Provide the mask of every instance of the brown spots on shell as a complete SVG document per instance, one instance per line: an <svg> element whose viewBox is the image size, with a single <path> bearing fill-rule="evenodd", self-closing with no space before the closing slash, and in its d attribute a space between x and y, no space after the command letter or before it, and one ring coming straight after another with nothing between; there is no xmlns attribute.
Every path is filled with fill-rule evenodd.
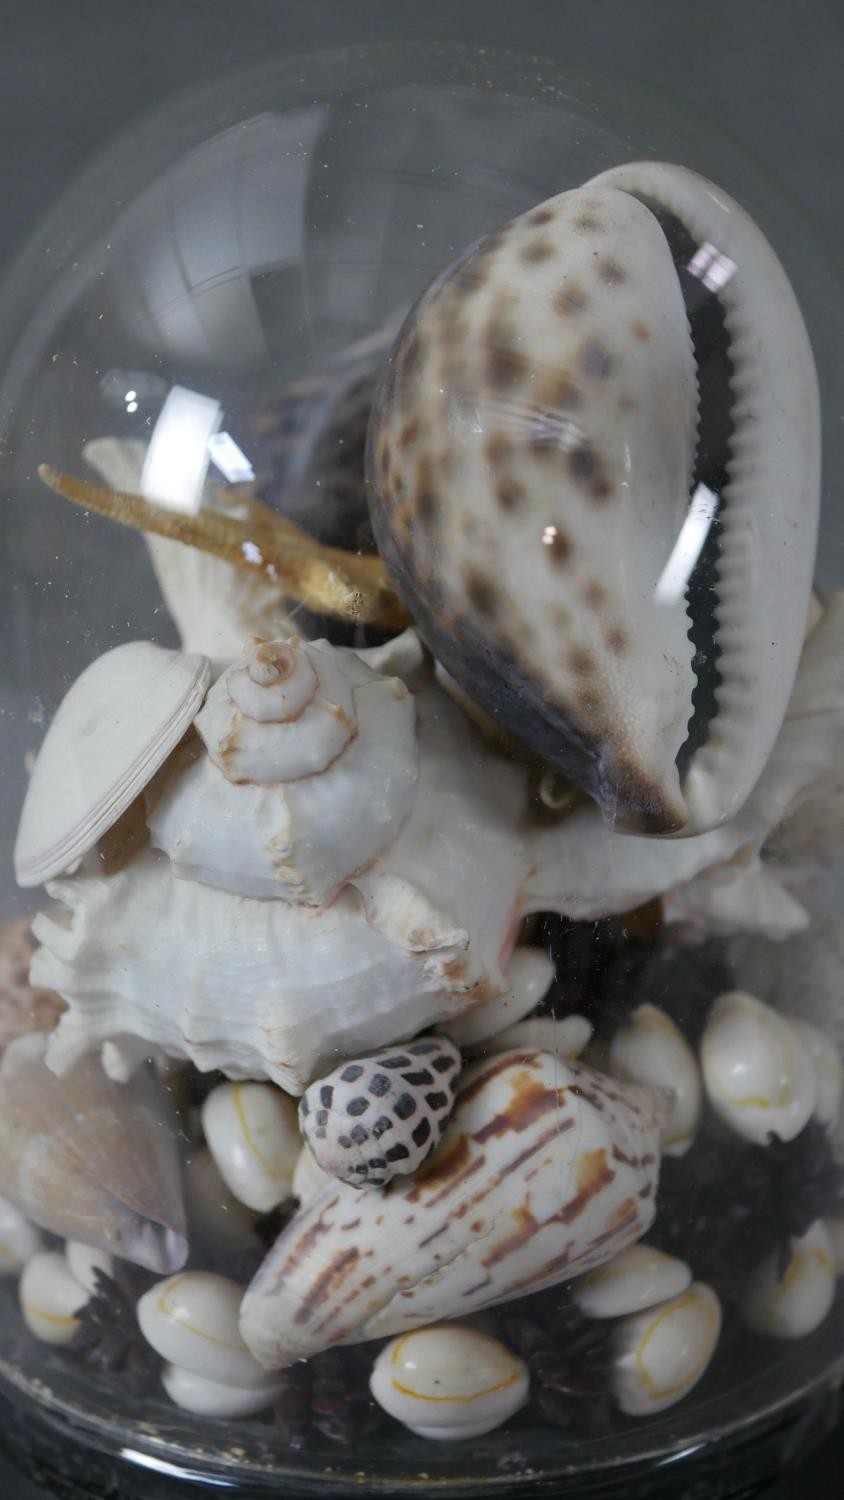
<svg viewBox="0 0 844 1500"><path fill-rule="evenodd" d="M559 1110L564 1101L564 1090L549 1089L525 1072L519 1072L516 1076L507 1108L491 1119L473 1135L473 1140L481 1146L489 1140L502 1137L511 1133L521 1133L527 1129L538 1119L551 1110Z"/></svg>
<svg viewBox="0 0 844 1500"><path fill-rule="evenodd" d="M597 671L597 664L593 656L586 648L577 646L570 649L567 655L567 663L571 671L577 676L591 676Z"/></svg>
<svg viewBox="0 0 844 1500"><path fill-rule="evenodd" d="M417 440L420 432L420 421L418 416L414 416L407 419L404 423L398 437L398 445L403 448L411 447Z"/></svg>
<svg viewBox="0 0 844 1500"><path fill-rule="evenodd" d="M556 248L552 240L545 236L532 239L525 244L519 253L519 260L525 264L539 264L551 259L556 253Z"/></svg>
<svg viewBox="0 0 844 1500"><path fill-rule="evenodd" d="M650 332L647 326L641 319L637 318L631 322L631 330L635 338L644 343L650 339Z"/></svg>
<svg viewBox="0 0 844 1500"><path fill-rule="evenodd" d="M608 649L613 655L624 655L629 648L629 638L624 628L619 625L614 625L606 632L605 640Z"/></svg>
<svg viewBox="0 0 844 1500"><path fill-rule="evenodd" d="M473 609L484 619L493 619L499 612L501 599L495 582L477 568L471 568L463 575L468 599Z"/></svg>
<svg viewBox="0 0 844 1500"><path fill-rule="evenodd" d="M555 294L552 305L555 311L562 317L568 317L584 310L588 304L588 299L584 291L576 283L569 283L561 287Z"/></svg>
<svg viewBox="0 0 844 1500"><path fill-rule="evenodd" d="M416 507L416 519L421 526L428 530L432 530L436 528L439 522L441 505L439 499L431 489L425 489L417 496Z"/></svg>
<svg viewBox="0 0 844 1500"><path fill-rule="evenodd" d="M493 468L497 468L509 458L513 451L513 445L507 434L500 430L493 430L488 436L485 446L485 452L488 462Z"/></svg>
<svg viewBox="0 0 844 1500"><path fill-rule="evenodd" d="M582 372L590 378L605 379L611 373L613 366L612 357L606 347L599 339L593 337L586 340L581 347L579 354L579 364Z"/></svg>
<svg viewBox="0 0 844 1500"><path fill-rule="evenodd" d="M612 487L601 465L599 457L592 445L585 439L569 450L567 457L569 469L572 476L591 498L597 501L603 501L609 498L612 493Z"/></svg>
<svg viewBox="0 0 844 1500"><path fill-rule="evenodd" d="M578 230L584 233L602 233L604 230L604 225L595 212L585 209L578 216L574 221L574 227Z"/></svg>
<svg viewBox="0 0 844 1500"><path fill-rule="evenodd" d="M539 402L545 407L555 411L563 410L568 412L576 410L582 405L582 394L567 371L550 374L543 379L538 391Z"/></svg>
<svg viewBox="0 0 844 1500"><path fill-rule="evenodd" d="M550 526L545 528L542 538L543 551L550 565L555 568L560 568L566 565L570 560L572 552L572 543L566 532L560 526Z"/></svg>
<svg viewBox="0 0 844 1500"><path fill-rule="evenodd" d="M496 481L495 490L496 500L500 508L506 513L511 513L517 510L524 500L526 495L525 486L517 481L504 477Z"/></svg>
<svg viewBox="0 0 844 1500"><path fill-rule="evenodd" d="M479 1072L467 1082L463 1082L458 1091L458 1096L464 1104L473 1098L493 1079L513 1065L514 1059L512 1053L505 1053L497 1056ZM525 1067L539 1067L539 1054L535 1051L526 1053L521 1060Z"/></svg>
<svg viewBox="0 0 844 1500"><path fill-rule="evenodd" d="M491 344L486 357L486 375L491 385L497 390L504 390L520 382L527 372L528 364L525 354L512 344L496 341Z"/></svg>
<svg viewBox="0 0 844 1500"><path fill-rule="evenodd" d="M565 1224L570 1224L582 1214L592 1200L596 1196L614 1181L616 1174L608 1164L606 1151L603 1147L593 1151L581 1153L574 1165L574 1173L577 1190L576 1195L554 1218Z"/></svg>
<svg viewBox="0 0 844 1500"><path fill-rule="evenodd" d="M608 286L615 286L623 284L627 279L627 274L618 261L611 257L605 257L598 262L597 273L603 283Z"/></svg>
<svg viewBox="0 0 844 1500"><path fill-rule="evenodd" d="M554 221L555 217L555 212L551 209L544 206L540 206L531 212L527 217L527 221L530 225L540 227L545 226Z"/></svg>
<svg viewBox="0 0 844 1500"><path fill-rule="evenodd" d="M336 1254L315 1280L312 1287L299 1306L294 1317L294 1322L299 1325L309 1322L321 1304L325 1302L330 1296L335 1297L340 1287L348 1274L356 1265L360 1257L357 1247L352 1247Z"/></svg>
<svg viewBox="0 0 844 1500"><path fill-rule="evenodd" d="M597 580L591 578L585 585L582 591L582 598L587 607L597 611L603 607L608 597L606 588Z"/></svg>

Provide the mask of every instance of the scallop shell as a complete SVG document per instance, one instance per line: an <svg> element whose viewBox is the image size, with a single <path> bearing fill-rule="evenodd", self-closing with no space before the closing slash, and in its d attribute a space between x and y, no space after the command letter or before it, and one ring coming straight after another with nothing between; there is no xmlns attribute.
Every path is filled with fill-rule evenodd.
<svg viewBox="0 0 844 1500"><path fill-rule="evenodd" d="M337 650L326 642L253 642L243 657L215 683L195 724L208 753L193 745L169 767L148 818L153 843L169 855L179 875L251 896L278 896L315 905L327 904L345 880L374 861L393 840L414 804L418 775L414 701L401 680L377 675L351 651Z"/></svg>
<svg viewBox="0 0 844 1500"><path fill-rule="evenodd" d="M819 465L818 391L808 338L790 285L770 246L742 209L712 184L680 167L644 162L616 169L505 224L444 273L419 300L396 343L373 414L369 452L374 525L381 552L420 632L445 668L482 708L597 799L611 824L647 833L698 832L717 826L741 808L766 762L785 713L803 639L817 528ZM715 628L721 678L712 724L702 709L690 735L696 685L690 626L708 627L694 596L688 613L684 596L693 561L681 566L692 527L708 525L719 506L721 534Z"/></svg>
<svg viewBox="0 0 844 1500"><path fill-rule="evenodd" d="M0 1188L35 1224L56 1234L111 1252L158 1272L174 1270L184 1263L187 1253L179 1161L164 1089L148 1074L140 1074L127 1086L108 1081L95 1059L86 1060L60 1080L45 1066L46 1035L34 1033L18 1039L5 1050L0 1076Z"/></svg>
<svg viewBox="0 0 844 1500"><path fill-rule="evenodd" d="M74 867L112 827L158 771L188 729L203 700L211 672L207 657L165 650L148 642L135 642L115 648L94 661L75 682L60 705L39 752L23 806L14 855L17 879L22 886L35 886Z"/></svg>
<svg viewBox="0 0 844 1500"><path fill-rule="evenodd" d="M281 1235L247 1291L241 1309L241 1331L256 1357L269 1368L282 1367L338 1342L353 1343L468 1314L563 1281L599 1265L644 1233L653 1219L663 1101L651 1091L615 1082L587 1068L527 1049L498 1055L464 1072L454 1113L438 1150L414 1179L394 1180L386 1192L333 1184L307 1202Z"/></svg>
<svg viewBox="0 0 844 1500"><path fill-rule="evenodd" d="M417 949L393 940L367 921L361 897L350 887L326 911L234 895L197 882L177 879L168 860L147 850L122 871L108 878L84 873L50 883L48 890L70 910L36 918L35 932L42 945L32 961L33 981L56 988L69 1006L50 1042L49 1065L61 1074L109 1040L128 1034L204 1071L220 1069L233 1079L270 1079L290 1092L301 1093L313 1077L333 1066L338 1056L354 1055L405 1037L455 1014L474 1001L462 977L466 934L454 933L451 945L425 947L421 932Z"/></svg>

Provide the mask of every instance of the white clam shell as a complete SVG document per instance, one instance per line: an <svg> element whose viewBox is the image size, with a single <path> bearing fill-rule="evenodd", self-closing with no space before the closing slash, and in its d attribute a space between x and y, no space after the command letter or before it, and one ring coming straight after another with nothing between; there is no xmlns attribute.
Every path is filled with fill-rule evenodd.
<svg viewBox="0 0 844 1500"><path fill-rule="evenodd" d="M30 1258L42 1248L42 1237L38 1230L12 1202L4 1197L0 1197L0 1276L18 1273Z"/></svg>
<svg viewBox="0 0 844 1500"><path fill-rule="evenodd" d="M189 746L157 788L148 820L153 842L171 857L177 874L250 896L278 896L315 905L326 904L343 881L371 863L392 842L414 803L418 774L414 702L403 682L374 673L353 653L319 643L254 643L243 658L216 682L196 723L208 750ZM279 684L272 683L272 670L284 674ZM268 713L291 715L272 721Z"/></svg>
<svg viewBox="0 0 844 1500"><path fill-rule="evenodd" d="M92 663L75 682L60 705L39 752L23 806L14 854L17 880L23 886L35 886L73 867L109 830L151 780L188 729L202 703L211 672L207 657L166 650L147 642L135 642L112 649Z"/></svg>
<svg viewBox="0 0 844 1500"><path fill-rule="evenodd" d="M625 1249L611 1260L577 1281L572 1289L573 1300L585 1315L595 1318L612 1318L639 1312L678 1296L687 1290L693 1280L691 1270L684 1262L641 1242Z"/></svg>
<svg viewBox="0 0 844 1500"><path fill-rule="evenodd" d="M505 970L506 993L475 1007L443 1028L463 1050L482 1044L491 1037L497 1037L508 1028L520 1021L534 1009L544 997L555 977L554 964L546 953L537 948L517 947L512 954Z"/></svg>
<svg viewBox="0 0 844 1500"><path fill-rule="evenodd" d="M238 1331L238 1321L243 1289L228 1278L208 1272L188 1271L155 1284L138 1300L137 1313L139 1326L148 1343L166 1360L214 1382L243 1389L262 1390L267 1387L267 1376L249 1352Z"/></svg>
<svg viewBox="0 0 844 1500"><path fill-rule="evenodd" d="M475 1330L455 1323L419 1329L392 1341L377 1356L369 1382L373 1397L390 1415L421 1436L436 1440L464 1440L482 1435L503 1424L526 1403L529 1393L529 1372L524 1362L497 1340Z"/></svg>
<svg viewBox="0 0 844 1500"><path fill-rule="evenodd" d="M114 1258L106 1251L92 1247L78 1241L68 1240L65 1246L65 1257L69 1271L78 1283L91 1295L97 1291L97 1272L101 1271L109 1277L113 1275L114 1265Z"/></svg>
<svg viewBox="0 0 844 1500"><path fill-rule="evenodd" d="M22 1273L19 1286L19 1299L24 1320L32 1333L41 1340L50 1344L65 1345L72 1341L79 1322L76 1315L89 1299L89 1293L71 1274L61 1253L57 1251L37 1253L29 1260Z"/></svg>
<svg viewBox="0 0 844 1500"><path fill-rule="evenodd" d="M629 1022L614 1034L609 1051L609 1068L612 1073L633 1082L646 1083L667 1091L672 1099L662 1141L663 1153L681 1157L691 1146L700 1119L703 1093L699 1068L693 1052L675 1024L662 1010L651 1004L643 1004L632 1012Z"/></svg>
<svg viewBox="0 0 844 1500"><path fill-rule="evenodd" d="M0 1187L36 1224L55 1233L124 1257L159 1273L182 1266L187 1254L179 1156L166 1094L158 1078L141 1072L127 1085L118 1085L107 1079L95 1058L86 1059L59 1080L45 1064L46 1034L32 1033L17 1039L7 1048L0 1066Z"/></svg>
<svg viewBox="0 0 844 1500"><path fill-rule="evenodd" d="M584 1050L590 1041L593 1031L592 1023L582 1015L572 1014L560 1018L546 1017L532 1017L518 1023L492 1038L486 1049L491 1052L516 1048L537 1049L569 1061L576 1059Z"/></svg>
<svg viewBox="0 0 844 1500"><path fill-rule="evenodd" d="M836 1276L835 1252L826 1223L818 1219L803 1236L791 1240L791 1258L783 1276L779 1275L778 1255L774 1254L750 1275L740 1306L745 1320L757 1332L781 1339L795 1339L807 1335L820 1325L831 1308L835 1296Z"/></svg>
<svg viewBox="0 0 844 1500"><path fill-rule="evenodd" d="M757 1144L765 1144L771 1132L788 1142L803 1129L814 1110L816 1097L815 1069L806 1046L786 1019L763 1002L744 992L734 991L720 996L713 1005L701 1042L700 1056L707 1097L714 1112L732 1131Z"/></svg>
<svg viewBox="0 0 844 1500"><path fill-rule="evenodd" d="M468 934L457 932L452 946L422 947L426 934L416 931L418 950L407 949L414 930L400 943L368 922L360 896L349 888L327 910L314 911L282 901L251 899L176 878L168 860L148 850L111 878L82 874L51 883L49 892L71 909L70 926L61 915L39 915L36 932L43 945L33 959L33 977L59 990L69 1007L50 1039L49 1065L61 1074L112 1037L130 1033L176 1058L187 1058L203 1072L219 1068L234 1080L269 1078L291 1093L301 1093L313 1077L335 1064L337 1056L360 1054L454 1015L473 1001L462 967Z"/></svg>
<svg viewBox="0 0 844 1500"><path fill-rule="evenodd" d="M721 1328L721 1307L715 1292L704 1283L693 1283L691 1287L679 1296L645 1311L619 1320L613 1331L613 1359L610 1378L612 1391L622 1411L631 1416L648 1416L666 1409L684 1398L703 1375L715 1351Z"/></svg>
<svg viewBox="0 0 844 1500"><path fill-rule="evenodd" d="M395 1179L388 1190L360 1192L339 1182L307 1201L279 1238L248 1289L243 1304L240 1327L255 1356L269 1368L284 1366L337 1342L357 1342L472 1313L588 1271L642 1235L652 1221L663 1101L654 1092L605 1078L591 1070L539 1052L516 1051L493 1056L463 1073L455 1111L439 1148L414 1179Z"/></svg>
<svg viewBox="0 0 844 1500"><path fill-rule="evenodd" d="M813 1064L816 1088L814 1114L819 1122L829 1128L834 1127L839 1117L844 1086L844 1072L838 1052L832 1040L818 1027L791 1014L786 1018L806 1048Z"/></svg>
<svg viewBox="0 0 844 1500"><path fill-rule="evenodd" d="M236 1418L254 1415L270 1407L281 1393L282 1387L279 1382L268 1379L263 1387L243 1389L217 1382L196 1372L171 1363L162 1371L162 1384L167 1394L174 1403L183 1409L200 1416L215 1418Z"/></svg>
<svg viewBox="0 0 844 1500"><path fill-rule="evenodd" d="M202 1127L207 1145L225 1183L238 1200L259 1213L268 1212L292 1194L293 1171L302 1145L295 1103L269 1083L224 1083L212 1090L202 1105Z"/></svg>

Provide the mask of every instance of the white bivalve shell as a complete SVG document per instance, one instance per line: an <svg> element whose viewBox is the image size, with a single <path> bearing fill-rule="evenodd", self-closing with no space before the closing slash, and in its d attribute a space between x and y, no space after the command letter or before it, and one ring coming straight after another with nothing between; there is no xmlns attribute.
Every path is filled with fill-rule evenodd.
<svg viewBox="0 0 844 1500"><path fill-rule="evenodd" d="M187 1245L176 1129L164 1086L154 1074L140 1071L129 1084L117 1085L105 1076L96 1058L86 1059L60 1079L45 1065L46 1034L34 1033L20 1037L7 1048L0 1066L0 1188L29 1218L46 1230L123 1257L159 1273L179 1268L187 1258Z"/></svg>
<svg viewBox="0 0 844 1500"><path fill-rule="evenodd" d="M529 1393L529 1375L526 1363L497 1340L470 1328L451 1323L417 1330L392 1341L377 1356L370 1380L370 1391L377 1402L388 1414L419 1435L434 1440L453 1441L478 1437L500 1426L526 1403Z"/></svg>
<svg viewBox="0 0 844 1500"><path fill-rule="evenodd" d="M618 1077L664 1089L671 1097L671 1105L665 1127L662 1145L663 1153L674 1156L683 1156L692 1144L700 1119L703 1094L699 1068L693 1052L675 1024L662 1010L651 1004L643 1004L633 1011L628 1022L614 1034L609 1051L609 1070Z"/></svg>
<svg viewBox="0 0 844 1500"><path fill-rule="evenodd" d="M37 1253L29 1260L22 1273L19 1285L19 1299L24 1321L32 1333L44 1342L56 1345L67 1345L73 1340L78 1324L77 1314L89 1299L89 1292L72 1275L62 1254L57 1251Z"/></svg>
<svg viewBox="0 0 844 1500"><path fill-rule="evenodd" d="M298 1105L302 1134L320 1168L337 1179L358 1186L381 1186L394 1176L414 1174L439 1143L453 1106L462 1063L459 1049L448 1038L427 1036L397 1048L385 1048L367 1057L351 1059L310 1086Z"/></svg>
<svg viewBox="0 0 844 1500"><path fill-rule="evenodd" d="M594 1318L611 1318L639 1312L680 1295L692 1284L691 1269L682 1261L641 1242L625 1249L612 1259L576 1282L572 1290L573 1299L586 1316Z"/></svg>
<svg viewBox="0 0 844 1500"><path fill-rule="evenodd" d="M42 1237L38 1230L10 1200L0 1196L0 1277L20 1272L26 1262L42 1248Z"/></svg>
<svg viewBox="0 0 844 1500"><path fill-rule="evenodd" d="M714 1291L704 1283L695 1283L683 1294L640 1313L620 1319L613 1330L613 1356L610 1375L611 1389L622 1411L631 1416L649 1416L664 1410L682 1400L702 1377L717 1347L722 1321L720 1302Z"/></svg>
<svg viewBox="0 0 844 1500"><path fill-rule="evenodd" d="M166 650L149 642L135 642L115 648L94 661L74 683L60 705L40 749L24 801L14 854L16 877L22 886L36 886L74 867L114 825L151 780L189 728L202 703L211 673L207 657Z"/></svg>
<svg viewBox="0 0 844 1500"><path fill-rule="evenodd" d="M179 875L250 896L281 896L288 900L323 906L346 879L369 864L393 842L414 803L418 778L414 701L403 681L375 673L352 651L334 648L327 642L252 642L243 657L216 681L195 724L208 753L189 746L155 789L148 819L153 842L170 856Z"/></svg>
<svg viewBox="0 0 844 1500"><path fill-rule="evenodd" d="M706 1093L713 1111L732 1131L756 1144L765 1145L771 1133L788 1142L800 1133L814 1111L816 1096L815 1070L809 1052L795 1030L783 1016L750 994L735 990L720 996L714 1003L701 1042L700 1055Z"/></svg>
<svg viewBox="0 0 844 1500"><path fill-rule="evenodd" d="M243 1289L228 1278L207 1272L188 1271L155 1284L138 1300L137 1317L142 1334L157 1353L169 1362L217 1384L263 1393L273 1385L271 1380L249 1352L237 1328Z"/></svg>
<svg viewBox="0 0 844 1500"><path fill-rule="evenodd" d="M795 1339L807 1335L820 1325L831 1308L835 1296L836 1278L835 1252L826 1224L818 1219L803 1236L792 1238L790 1259L782 1275L778 1254L774 1253L749 1276L740 1305L745 1321L757 1332L781 1339Z"/></svg>
<svg viewBox="0 0 844 1500"><path fill-rule="evenodd" d="M493 1056L463 1072L454 1113L437 1151L414 1178L395 1179L387 1189L363 1192L338 1181L304 1204L272 1248L244 1296L240 1329L256 1357L269 1368L282 1367L338 1342L354 1343L469 1314L587 1272L641 1236L653 1219L664 1101L650 1090L617 1082L586 1068L540 1052L516 1051Z"/></svg>
<svg viewBox="0 0 844 1500"><path fill-rule="evenodd" d="M224 1182L239 1201L259 1213L267 1213L291 1195L293 1173L302 1145L294 1101L272 1085L260 1083L223 1083L212 1089L203 1103L201 1115L205 1140Z"/></svg>

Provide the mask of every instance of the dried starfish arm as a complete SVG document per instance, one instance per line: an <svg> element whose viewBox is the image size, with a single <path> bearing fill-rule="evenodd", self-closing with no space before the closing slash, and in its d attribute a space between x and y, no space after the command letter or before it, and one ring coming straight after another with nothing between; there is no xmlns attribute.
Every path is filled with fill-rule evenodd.
<svg viewBox="0 0 844 1500"><path fill-rule="evenodd" d="M376 556L364 556L321 546L297 525L253 501L253 513L247 521L206 508L196 515L179 514L153 505L140 496L109 489L63 474L46 463L38 467L39 476L51 489L73 503L123 524L198 548L241 568L255 570L273 579L285 593L319 612L401 631L408 621L392 590L383 562Z"/></svg>

